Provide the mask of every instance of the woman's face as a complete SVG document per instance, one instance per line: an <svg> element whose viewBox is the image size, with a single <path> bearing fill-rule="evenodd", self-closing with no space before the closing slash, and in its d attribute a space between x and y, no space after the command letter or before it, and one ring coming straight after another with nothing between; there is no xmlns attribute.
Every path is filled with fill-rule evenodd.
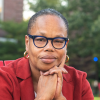
<svg viewBox="0 0 100 100"><path fill-rule="evenodd" d="M60 64L63 58L66 54L67 43L66 46L62 49L56 49L52 46L51 41L52 40L48 40L48 44L43 48L37 48L33 43L33 39L28 37L26 34L25 38L26 48L27 53L28 51L30 66L40 71L40 70L42 71L46 71L50 69L51 68L56 65L57 67ZM31 28L30 31L30 35L35 35L44 36L48 38L61 37L67 37L67 31L64 23L62 19L56 16L52 15L43 15L39 17L38 17L35 23Z"/></svg>

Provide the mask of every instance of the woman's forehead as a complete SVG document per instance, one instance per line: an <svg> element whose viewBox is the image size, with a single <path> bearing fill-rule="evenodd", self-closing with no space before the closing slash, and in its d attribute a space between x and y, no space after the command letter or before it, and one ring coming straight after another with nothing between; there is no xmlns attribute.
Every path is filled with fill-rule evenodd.
<svg viewBox="0 0 100 100"><path fill-rule="evenodd" d="M66 28L64 21L59 17L55 15L41 15L43 16L39 16L36 20L36 23L39 25L43 25L44 26L49 25L54 26L56 23L56 27L61 27Z"/></svg>
<svg viewBox="0 0 100 100"><path fill-rule="evenodd" d="M66 27L64 22L60 17L53 15L43 15L39 17L38 17L35 22L35 23L31 28L31 32L30 30L31 34L33 34L34 35L33 33L35 33L36 36L38 34L49 34L50 35L51 34L56 35L60 35L67 36L67 32Z"/></svg>

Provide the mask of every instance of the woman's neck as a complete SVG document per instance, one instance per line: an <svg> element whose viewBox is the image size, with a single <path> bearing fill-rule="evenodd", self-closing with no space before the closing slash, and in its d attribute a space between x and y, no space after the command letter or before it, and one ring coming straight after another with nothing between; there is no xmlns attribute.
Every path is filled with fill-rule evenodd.
<svg viewBox="0 0 100 100"><path fill-rule="evenodd" d="M32 78L33 82L38 83L38 82L40 75L40 71L34 67L31 68Z"/></svg>
<svg viewBox="0 0 100 100"><path fill-rule="evenodd" d="M38 81L40 76L40 72L35 66L31 65L31 62L30 65L32 76L32 78L34 90L37 94L37 89Z"/></svg>
<svg viewBox="0 0 100 100"><path fill-rule="evenodd" d="M40 77L40 73L39 68L38 70L36 66L35 68L35 66L31 64L31 63L30 61L30 66L32 75L32 79L34 83L38 83L39 77Z"/></svg>

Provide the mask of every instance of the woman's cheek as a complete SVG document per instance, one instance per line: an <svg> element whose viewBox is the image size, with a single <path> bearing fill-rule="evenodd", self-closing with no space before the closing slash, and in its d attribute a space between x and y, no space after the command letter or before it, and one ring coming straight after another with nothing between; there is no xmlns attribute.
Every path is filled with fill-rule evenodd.
<svg viewBox="0 0 100 100"><path fill-rule="evenodd" d="M66 50L65 49L63 50L59 53L57 53L61 55L59 57L59 61L61 64L62 60L66 54Z"/></svg>

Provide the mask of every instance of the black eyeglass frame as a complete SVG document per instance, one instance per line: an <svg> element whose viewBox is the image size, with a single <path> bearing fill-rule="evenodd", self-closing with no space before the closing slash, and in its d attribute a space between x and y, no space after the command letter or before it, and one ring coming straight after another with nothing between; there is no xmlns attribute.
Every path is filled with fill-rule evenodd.
<svg viewBox="0 0 100 100"><path fill-rule="evenodd" d="M48 40L52 40L51 41L52 46L56 49L63 49L65 47L66 43L69 39L64 37L58 37L52 38L48 38L44 36L32 35L28 34L29 37L33 39L33 41L34 45L38 48L43 48L48 44ZM34 39L37 37L42 37L46 39L47 40L47 44L46 42L45 46L41 47L36 46L34 42ZM61 48L55 48L53 45L53 40L56 39L60 39L58 38L66 40L65 41L65 43L63 47Z"/></svg>

